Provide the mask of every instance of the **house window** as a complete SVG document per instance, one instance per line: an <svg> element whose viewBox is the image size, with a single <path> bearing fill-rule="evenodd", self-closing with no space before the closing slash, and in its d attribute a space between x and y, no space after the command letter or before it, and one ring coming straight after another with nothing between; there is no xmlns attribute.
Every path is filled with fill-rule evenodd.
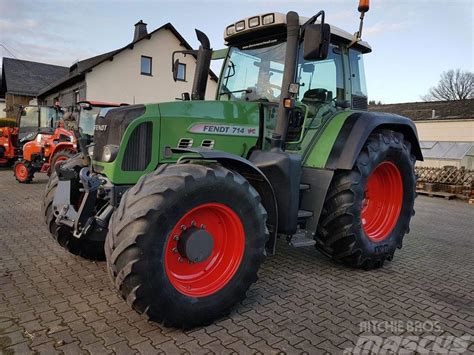
<svg viewBox="0 0 474 355"><path fill-rule="evenodd" d="M177 80L184 81L186 81L186 64L182 63L179 63L178 66L177 76Z"/></svg>
<svg viewBox="0 0 474 355"><path fill-rule="evenodd" d="M141 74L144 75L152 75L152 58L147 56L141 56Z"/></svg>

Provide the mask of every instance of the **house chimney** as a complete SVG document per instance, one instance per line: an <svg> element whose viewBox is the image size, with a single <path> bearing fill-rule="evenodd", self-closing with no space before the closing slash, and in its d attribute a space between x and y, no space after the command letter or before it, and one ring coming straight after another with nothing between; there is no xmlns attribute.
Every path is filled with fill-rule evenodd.
<svg viewBox="0 0 474 355"><path fill-rule="evenodd" d="M135 26L133 42L135 42L148 34L147 29L147 24L141 20L135 24Z"/></svg>

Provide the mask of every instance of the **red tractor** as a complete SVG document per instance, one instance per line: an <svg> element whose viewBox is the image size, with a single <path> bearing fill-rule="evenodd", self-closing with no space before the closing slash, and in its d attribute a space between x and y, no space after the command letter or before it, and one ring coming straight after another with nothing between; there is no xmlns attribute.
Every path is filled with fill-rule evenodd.
<svg viewBox="0 0 474 355"><path fill-rule="evenodd" d="M65 129L62 119L63 113L59 107L37 106L28 106L21 109L17 124L18 128L18 138L16 152L18 159L15 163L14 168L14 175L20 183L28 183L32 181L33 177L36 172L44 172L49 173L50 167L55 165L57 162L65 160L72 156L77 151L76 138L74 132Z"/></svg>

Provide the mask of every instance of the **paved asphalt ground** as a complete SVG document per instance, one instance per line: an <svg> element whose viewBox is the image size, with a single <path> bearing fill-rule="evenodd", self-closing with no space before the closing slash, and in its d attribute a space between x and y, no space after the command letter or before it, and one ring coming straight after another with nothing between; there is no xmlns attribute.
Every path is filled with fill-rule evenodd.
<svg viewBox="0 0 474 355"><path fill-rule="evenodd" d="M259 281L248 291L248 298L234 309L231 315L210 326L189 331L163 328L147 321L133 311L112 289L103 263L90 262L68 254L51 239L40 216L40 198L47 179L39 174L31 185L20 185L14 179L10 170L0 170L0 352L7 354L20 353L124 353L242 353L342 353L344 349L353 348L363 334L400 337L405 340L434 335L441 339L466 336L471 338L461 349L468 347L467 352L474 353L474 206L461 202L420 196L416 203L416 214L402 250L398 251L393 261L380 270L367 272L348 269L334 264L312 248L292 249L280 240L277 256L268 258L261 269ZM364 328L368 321L376 322L379 327L371 331Z"/></svg>

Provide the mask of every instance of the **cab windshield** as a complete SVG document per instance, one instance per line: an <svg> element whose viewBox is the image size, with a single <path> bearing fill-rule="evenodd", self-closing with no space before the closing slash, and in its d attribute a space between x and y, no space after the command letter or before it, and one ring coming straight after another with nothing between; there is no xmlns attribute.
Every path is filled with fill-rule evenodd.
<svg viewBox="0 0 474 355"><path fill-rule="evenodd" d="M276 41L272 44L257 48L231 47L225 63L219 90L219 100L276 102L280 100L286 49L286 43ZM319 107L324 106L333 106L333 100L344 98L344 74L341 50L338 46L331 44L328 56L325 60L317 61L307 61L303 59L303 46L300 46L296 76L296 80L301 86L296 96L297 100L309 106L309 113L316 115Z"/></svg>
<svg viewBox="0 0 474 355"><path fill-rule="evenodd" d="M28 106L23 108L21 115L20 128L26 131L33 131L39 128L54 128L62 117L62 111L61 111L54 107L40 106Z"/></svg>
<svg viewBox="0 0 474 355"><path fill-rule="evenodd" d="M267 46L254 48L242 49L235 47L231 48L225 63L219 90L219 100L236 100L255 101L278 102L281 92L281 85L283 77L284 62L286 49L286 42L279 43L275 43Z"/></svg>
<svg viewBox="0 0 474 355"><path fill-rule="evenodd" d="M91 108L87 108L81 107L79 115L79 129L80 133L85 134L92 136L94 135L94 128L95 120L102 107L94 106L89 107Z"/></svg>

